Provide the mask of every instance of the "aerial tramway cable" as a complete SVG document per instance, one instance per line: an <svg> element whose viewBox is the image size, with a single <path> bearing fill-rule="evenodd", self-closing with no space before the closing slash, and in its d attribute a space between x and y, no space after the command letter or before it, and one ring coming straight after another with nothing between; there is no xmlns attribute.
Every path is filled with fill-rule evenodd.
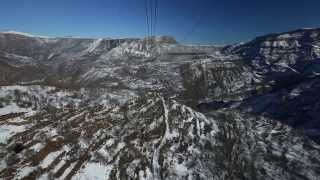
<svg viewBox="0 0 320 180"><path fill-rule="evenodd" d="M153 29L154 33L153 31L153 36L156 36L156 32L157 20L157 12L158 4L158 0L155 0L154 5L154 25Z"/></svg>
<svg viewBox="0 0 320 180"><path fill-rule="evenodd" d="M146 17L147 31L147 37L149 37L150 31L149 26L150 28L149 21L149 13L148 8L149 10L148 0L145 0L145 9Z"/></svg>
<svg viewBox="0 0 320 180"><path fill-rule="evenodd" d="M146 17L147 33L147 37L154 37L156 34L157 20L158 12L158 0L145 0L145 13Z"/></svg>
<svg viewBox="0 0 320 180"><path fill-rule="evenodd" d="M147 36L146 41L147 45L153 45L153 43L155 43L156 30L157 26L158 6L158 0L145 0L145 12L146 18L147 32Z"/></svg>
<svg viewBox="0 0 320 180"><path fill-rule="evenodd" d="M155 60L156 59L157 59L158 54L158 50L156 36L158 12L158 0L145 0L145 11L147 30L147 36L145 40L145 47L148 54L150 54L150 58ZM153 51L155 52L150 52Z"/></svg>
<svg viewBox="0 0 320 180"><path fill-rule="evenodd" d="M150 37L152 38L153 34L153 15L154 17L153 12L153 0L150 0L150 4L149 2L150 8L149 6L150 10L150 27L151 33Z"/></svg>

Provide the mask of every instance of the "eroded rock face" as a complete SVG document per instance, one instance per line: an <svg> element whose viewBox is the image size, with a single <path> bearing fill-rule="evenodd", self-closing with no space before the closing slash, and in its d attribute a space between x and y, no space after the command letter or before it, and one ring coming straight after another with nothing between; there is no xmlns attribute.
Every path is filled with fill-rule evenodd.
<svg viewBox="0 0 320 180"><path fill-rule="evenodd" d="M319 141L318 112L318 105L317 101L318 97L317 83L319 79L319 57L320 29L303 29L286 33L268 35L257 38L251 42L240 45L233 48L232 52L244 58L247 63L252 67L252 71L257 80L255 88L259 93L245 100L240 108L250 112L257 113L277 119L294 127L304 129L306 133L317 141Z"/></svg>
<svg viewBox="0 0 320 180"><path fill-rule="evenodd" d="M185 65L181 69L181 74L183 78L183 82L185 89L186 96L194 98L195 103L206 102L211 100L220 101L231 101L240 100L245 98L251 95L251 89L253 85L253 76L250 71L250 67L237 60L223 60L225 61L217 60L202 60L204 61L190 63Z"/></svg>
<svg viewBox="0 0 320 180"><path fill-rule="evenodd" d="M296 64L297 62L311 60L319 58L320 52L319 46L320 42L320 29L303 29L285 33L267 35L265 36L259 37L254 40L244 44L231 48L231 53L239 54L243 57L253 66L262 72L277 71L285 70L289 66Z"/></svg>

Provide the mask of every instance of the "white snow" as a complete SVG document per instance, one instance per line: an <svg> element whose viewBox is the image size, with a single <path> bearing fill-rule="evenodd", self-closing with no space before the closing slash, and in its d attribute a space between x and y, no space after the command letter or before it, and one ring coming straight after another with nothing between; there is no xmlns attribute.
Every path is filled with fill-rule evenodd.
<svg viewBox="0 0 320 180"><path fill-rule="evenodd" d="M159 180L161 179L160 174L160 170L159 157L161 148L163 147L166 142L167 139L170 135L170 131L168 119L168 108L163 97L161 97L162 106L164 111L164 120L166 125L166 129L165 134L162 138L160 143L158 147L154 150L152 162L153 168L154 178L155 180Z"/></svg>
<svg viewBox="0 0 320 180"><path fill-rule="evenodd" d="M176 172L178 176L186 176L188 173L188 169L182 164L177 164L175 168L175 172Z"/></svg>
<svg viewBox="0 0 320 180"><path fill-rule="evenodd" d="M106 157L108 160L110 158L110 154L109 154L108 150L103 147L101 149L97 151L98 153L104 157Z"/></svg>
<svg viewBox="0 0 320 180"><path fill-rule="evenodd" d="M42 144L42 143L38 143L34 145L29 148L33 150L37 152L39 152L45 145Z"/></svg>
<svg viewBox="0 0 320 180"><path fill-rule="evenodd" d="M51 53L48 57L47 59L51 59L55 54Z"/></svg>
<svg viewBox="0 0 320 180"><path fill-rule="evenodd" d="M15 113L28 112L33 110L30 108L22 108L18 106L14 103L11 104L6 106L2 108L0 108L0 116L8 114Z"/></svg>
<svg viewBox="0 0 320 180"><path fill-rule="evenodd" d="M280 62L276 64L278 65L285 68L289 69L298 74L300 74L300 72L299 72L293 68L288 65L288 64L284 62Z"/></svg>
<svg viewBox="0 0 320 180"><path fill-rule="evenodd" d="M29 117L33 116L38 112L36 111L30 111L26 113L25 112L24 117Z"/></svg>
<svg viewBox="0 0 320 180"><path fill-rule="evenodd" d="M289 96L292 98L298 96L299 96L302 91L301 89L297 88L295 89L294 89L290 92Z"/></svg>
<svg viewBox="0 0 320 180"><path fill-rule="evenodd" d="M53 152L47 155L44 160L40 163L40 166L43 168L47 168L59 155L60 153L61 155L61 151L55 151L57 152Z"/></svg>
<svg viewBox="0 0 320 180"><path fill-rule="evenodd" d="M78 144L79 144L79 145L81 149L85 149L89 147L89 144L83 139L81 139Z"/></svg>
<svg viewBox="0 0 320 180"><path fill-rule="evenodd" d="M1 89L2 92L12 91L17 90L24 91L24 92L28 90L28 87L24 86L14 85L12 86L2 86ZM2 96L2 93L1 94Z"/></svg>
<svg viewBox="0 0 320 180"><path fill-rule="evenodd" d="M0 172L3 170L7 167L6 161L3 159L4 160L0 160Z"/></svg>
<svg viewBox="0 0 320 180"><path fill-rule="evenodd" d="M10 124L11 123L17 123L26 122L26 120L20 117L15 117L17 118L9 119Z"/></svg>
<svg viewBox="0 0 320 180"><path fill-rule="evenodd" d="M61 160L55 167L53 170L54 173L58 172L60 168L62 168L66 162L65 160Z"/></svg>
<svg viewBox="0 0 320 180"><path fill-rule="evenodd" d="M137 41L139 42L134 41L132 42L125 42L119 46L114 48L107 53L104 57L103 59L108 59L111 57L120 57L126 54L131 54L136 56L145 57L151 57L151 55L149 52L142 48L142 41ZM146 48L148 48L147 46Z"/></svg>
<svg viewBox="0 0 320 180"><path fill-rule="evenodd" d="M114 152L118 152L125 147L125 143L124 142L120 142L120 144L119 142Z"/></svg>
<svg viewBox="0 0 320 180"><path fill-rule="evenodd" d="M5 31L7 32L3 32L1 33L8 34L14 34L26 36L30 37L34 37L34 35L28 33L15 31Z"/></svg>
<svg viewBox="0 0 320 180"><path fill-rule="evenodd" d="M70 172L71 172L74 167L76 163L77 162L73 162L64 172L60 178L62 179L66 179L66 178Z"/></svg>
<svg viewBox="0 0 320 180"><path fill-rule="evenodd" d="M63 167L63 165L67 162L63 159L60 161L59 162L54 168L52 172L55 173L57 173L59 169Z"/></svg>
<svg viewBox="0 0 320 180"><path fill-rule="evenodd" d="M50 179L49 176L49 175L50 174L46 173L42 175L38 178L36 179L41 180L46 180Z"/></svg>
<svg viewBox="0 0 320 180"><path fill-rule="evenodd" d="M108 139L106 142L106 146L109 147L111 147L114 143L114 139Z"/></svg>
<svg viewBox="0 0 320 180"><path fill-rule="evenodd" d="M72 179L75 180L103 180L108 179L109 176L112 169L112 166L107 166L100 163L87 163L84 168L79 171Z"/></svg>
<svg viewBox="0 0 320 180"><path fill-rule="evenodd" d="M292 35L287 33L285 34L279 35L278 38L284 38L284 39L292 37Z"/></svg>
<svg viewBox="0 0 320 180"><path fill-rule="evenodd" d="M153 177L151 172L149 168L147 167L145 171L140 170L139 173L139 179L142 180L153 180Z"/></svg>
<svg viewBox="0 0 320 180"><path fill-rule="evenodd" d="M9 125L1 125L0 128L0 143L6 143L9 138L18 133L21 132L25 131L25 126L21 126Z"/></svg>
<svg viewBox="0 0 320 180"><path fill-rule="evenodd" d="M50 38L46 36L42 36L34 35L29 33L14 31L4 31L6 32L2 32L0 33L7 34L13 34L20 35L28 37L33 37L46 38Z"/></svg>
<svg viewBox="0 0 320 180"><path fill-rule="evenodd" d="M68 119L66 120L70 122L75 120L83 116L86 112L87 111L84 111L80 113L71 117Z"/></svg>
<svg viewBox="0 0 320 180"><path fill-rule="evenodd" d="M103 40L104 39L99 39L95 40L94 43L93 41L91 45L90 43L90 46L86 49L86 53L87 52L91 53L92 52L100 45Z"/></svg>
<svg viewBox="0 0 320 180"><path fill-rule="evenodd" d="M36 167L26 166L21 169L19 169L15 179L17 180L24 179L22 178L27 176L31 173L36 170Z"/></svg>

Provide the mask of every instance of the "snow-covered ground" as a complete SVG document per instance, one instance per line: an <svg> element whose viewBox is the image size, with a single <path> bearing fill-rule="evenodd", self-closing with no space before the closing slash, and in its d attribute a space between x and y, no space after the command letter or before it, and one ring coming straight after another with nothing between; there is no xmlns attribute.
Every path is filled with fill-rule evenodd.
<svg viewBox="0 0 320 180"><path fill-rule="evenodd" d="M0 143L4 144L8 142L6 141L14 135L20 132L22 132L26 130L26 127L24 126L7 125L6 125L1 125L0 128Z"/></svg>
<svg viewBox="0 0 320 180"><path fill-rule="evenodd" d="M46 77L38 76L27 78L20 78L21 74L28 74L29 67L24 67L33 63L42 67L42 61L56 76L48 84L62 83L79 85L80 89L64 89L51 86L0 86L0 178L31 179L133 179L137 178L144 179L238 179L319 179L320 155L320 147L304 135L311 131L317 133L320 82L318 77L319 72L319 30L309 29L265 36L246 43L220 47L178 44L171 38L156 39L154 44L144 39L74 39L70 38L50 39L36 38L17 52L14 44L6 43L10 53L4 52L0 54L8 65L1 77L5 84L11 84L11 79L6 81L7 71L17 76L12 81L22 84L38 84L47 82ZM18 39L32 40L33 36L20 34ZM303 133L291 128L291 124L305 128ZM16 38L14 33L8 35L1 34L0 38ZM202 113L193 109L201 109L200 105L206 106ZM36 52L30 54L32 48L38 48ZM19 143L24 144L19 151ZM30 38L21 38L22 35Z"/></svg>
<svg viewBox="0 0 320 180"><path fill-rule="evenodd" d="M88 163L83 167L82 167L72 179L75 180L101 180L105 179L110 176L110 173L112 169L112 167L104 165L100 163Z"/></svg>
<svg viewBox="0 0 320 180"><path fill-rule="evenodd" d="M253 163L254 168L263 169L264 174L257 170L255 176L259 179L269 177L273 179L282 179L293 176L287 169L292 169L296 167L291 163L302 165L299 169L299 174L315 180L320 176L316 172L317 163L309 158L320 159L320 150L319 146L299 135L289 127L278 122L276 123L270 119L258 117L234 111L226 110L214 111L203 114L177 102L152 93L131 101L124 106L117 106L109 108L103 107L91 109L87 107L61 110L53 116L49 111L33 116L21 116L14 118L7 118L5 124L0 124L1 130L9 129L1 132L11 137L10 144L3 143L8 147L18 140L23 143L27 149L14 156L20 162L13 171L16 179L25 178L49 179L53 177L60 179L68 178L76 180L99 180L112 178L137 177L148 180L165 178L166 179L194 179L198 177L202 179L219 178L220 173L230 173L223 164L233 163L237 164L234 171L248 166L248 163ZM5 161L1 162L0 166L5 172L9 170ZM226 136L222 133L227 133L225 127L229 127L234 135ZM22 123L20 128L9 126L10 123ZM40 126L37 128L23 128L26 126ZM287 162L287 167L281 166L283 162ZM11 136L15 133L22 133L18 136ZM36 121L27 121L30 119L39 119ZM4 148L4 153L11 148ZM227 159L229 155L236 158ZM229 149L230 144L235 148ZM213 167L218 171L211 171Z"/></svg>

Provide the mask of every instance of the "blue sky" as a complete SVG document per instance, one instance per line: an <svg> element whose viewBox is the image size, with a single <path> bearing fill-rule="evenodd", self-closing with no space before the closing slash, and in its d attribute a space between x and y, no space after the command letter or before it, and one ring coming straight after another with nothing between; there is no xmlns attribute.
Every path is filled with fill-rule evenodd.
<svg viewBox="0 0 320 180"><path fill-rule="evenodd" d="M242 41L247 41L259 35L274 32L281 32L306 27L320 27L320 0L315 0L214 0L158 0L159 4L158 11L157 35L171 35L184 42L226 44ZM48 36L69 36L92 37L96 38L105 37L119 38L126 37L144 37L147 33L144 0L2 0L0 8L0 30L5 31L10 30L19 31Z"/></svg>

